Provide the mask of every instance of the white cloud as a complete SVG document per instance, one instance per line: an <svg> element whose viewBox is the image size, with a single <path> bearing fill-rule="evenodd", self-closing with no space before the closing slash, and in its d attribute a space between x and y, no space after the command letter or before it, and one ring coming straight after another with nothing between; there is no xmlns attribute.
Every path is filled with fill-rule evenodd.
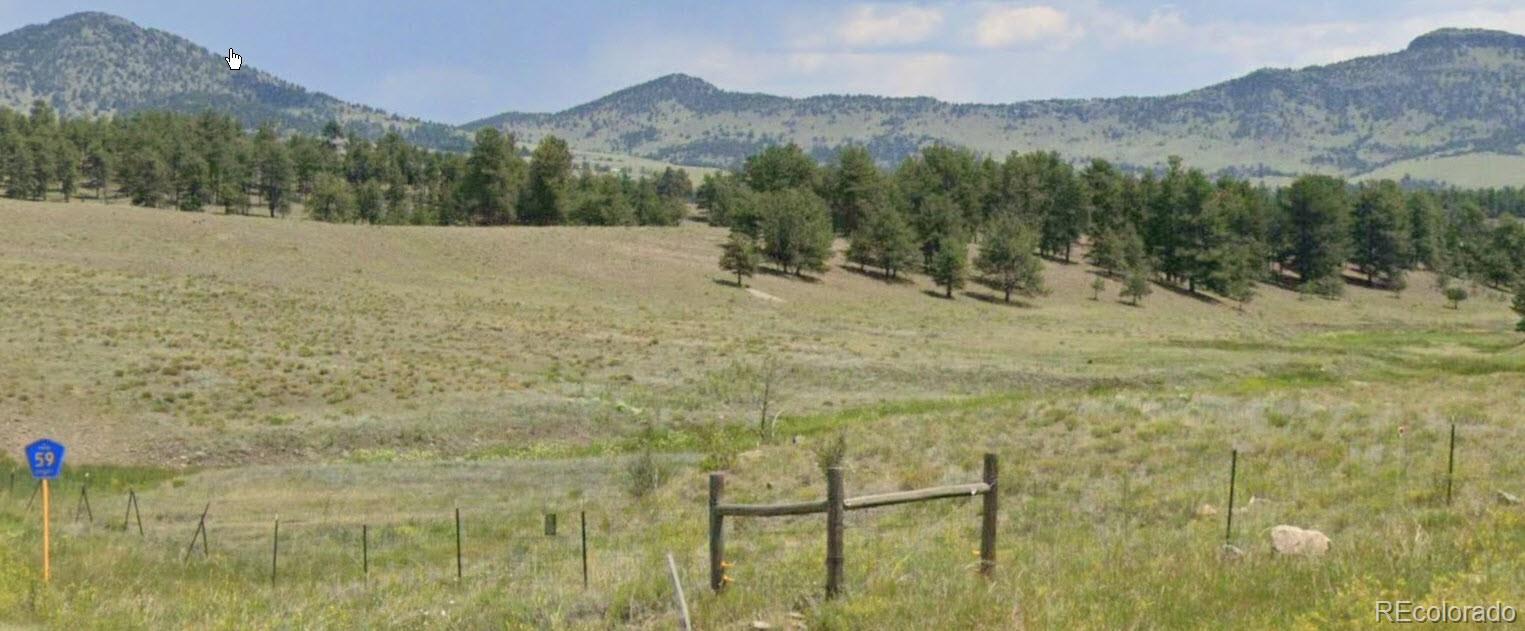
<svg viewBox="0 0 1525 631"><path fill-rule="evenodd" d="M783 66L776 69L806 84L828 86L822 92L867 93L888 96L935 96L951 100L970 97L968 84L961 79L959 59L946 53L864 53L842 52L803 52L790 55Z"/></svg>
<svg viewBox="0 0 1525 631"><path fill-rule="evenodd" d="M1065 12L1049 6L1038 5L1034 6L1003 6L993 7L983 12L974 28L974 39L979 46L987 48L1002 48L1016 45L1040 43L1051 43L1063 46L1083 35L1085 30Z"/></svg>
<svg viewBox="0 0 1525 631"><path fill-rule="evenodd" d="M1098 12L1092 20L1098 26L1096 30L1129 42L1155 44L1177 41L1188 33L1189 27L1179 12L1170 8L1153 10L1146 18L1139 20L1123 14L1104 10Z"/></svg>
<svg viewBox="0 0 1525 631"><path fill-rule="evenodd" d="M876 6L858 6L849 12L846 20L836 30L841 42L849 46L878 46L912 44L924 41L936 32L945 18L941 10L929 7L907 6L886 7Z"/></svg>

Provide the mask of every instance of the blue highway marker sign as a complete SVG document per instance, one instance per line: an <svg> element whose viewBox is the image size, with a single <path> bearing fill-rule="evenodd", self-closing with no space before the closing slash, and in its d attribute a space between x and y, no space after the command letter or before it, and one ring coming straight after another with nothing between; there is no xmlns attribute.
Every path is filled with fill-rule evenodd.
<svg viewBox="0 0 1525 631"><path fill-rule="evenodd" d="M38 479L56 479L60 474L64 462L65 450L64 445L50 439L42 439L29 444L25 449L25 455L33 476Z"/></svg>

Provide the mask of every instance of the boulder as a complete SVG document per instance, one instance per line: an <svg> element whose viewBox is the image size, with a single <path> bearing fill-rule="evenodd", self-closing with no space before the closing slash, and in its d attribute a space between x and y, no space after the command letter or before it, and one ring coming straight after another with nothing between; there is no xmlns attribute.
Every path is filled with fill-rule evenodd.
<svg viewBox="0 0 1525 631"><path fill-rule="evenodd" d="M1323 555L1328 551L1331 541L1325 534L1317 530L1305 529L1288 525L1277 525L1271 529L1271 536L1273 547L1278 553L1293 556L1303 556L1314 557Z"/></svg>

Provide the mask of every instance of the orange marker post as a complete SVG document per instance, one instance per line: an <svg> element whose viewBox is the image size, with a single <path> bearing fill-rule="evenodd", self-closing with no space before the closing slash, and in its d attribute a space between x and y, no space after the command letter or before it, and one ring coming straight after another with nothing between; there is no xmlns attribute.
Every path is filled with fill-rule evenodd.
<svg viewBox="0 0 1525 631"><path fill-rule="evenodd" d="M43 578L45 583L50 582L50 501L49 482L46 478L41 483L43 528L42 533L42 548Z"/></svg>
<svg viewBox="0 0 1525 631"><path fill-rule="evenodd" d="M50 481L60 476L65 454L65 448L62 444L50 439L44 438L27 445L25 449L26 458L32 474L39 481L42 498L42 553L43 579L45 584L51 581L50 545L51 507Z"/></svg>

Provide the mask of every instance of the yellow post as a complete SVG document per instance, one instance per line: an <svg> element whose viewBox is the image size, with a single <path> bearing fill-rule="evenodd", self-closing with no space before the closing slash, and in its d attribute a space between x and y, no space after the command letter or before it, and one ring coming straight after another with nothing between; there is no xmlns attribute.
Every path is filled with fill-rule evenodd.
<svg viewBox="0 0 1525 631"><path fill-rule="evenodd" d="M46 478L41 481L43 528L42 534L43 548L43 576L45 584L50 581L50 504L49 482Z"/></svg>

